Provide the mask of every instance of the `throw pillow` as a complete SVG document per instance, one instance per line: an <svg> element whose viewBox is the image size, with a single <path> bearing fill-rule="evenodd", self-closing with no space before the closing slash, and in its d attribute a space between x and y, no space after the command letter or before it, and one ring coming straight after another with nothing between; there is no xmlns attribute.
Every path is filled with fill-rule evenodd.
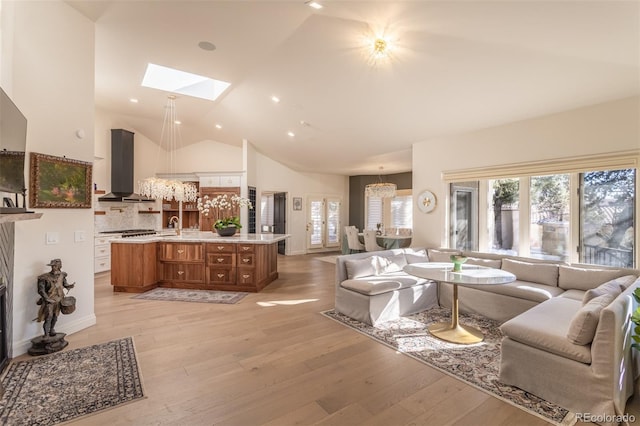
<svg viewBox="0 0 640 426"><path fill-rule="evenodd" d="M393 255L385 257L381 256L378 256L379 264L379 273L385 273L398 272L402 271L403 267L407 265L407 262L403 253L399 254Z"/></svg>
<svg viewBox="0 0 640 426"><path fill-rule="evenodd" d="M567 339L571 342L577 345L586 345L591 343L595 335L601 311L613 301L617 297L612 294L605 294L591 300L585 305L574 315L567 333Z"/></svg>
<svg viewBox="0 0 640 426"><path fill-rule="evenodd" d="M413 263L419 263L428 262L429 260L427 255L427 251L424 249L415 250L415 249L408 248L404 250L406 262L410 264Z"/></svg>
<svg viewBox="0 0 640 426"><path fill-rule="evenodd" d="M611 280L585 292L582 301L583 305L587 304L588 302L597 297L601 296L605 294L612 294L616 297L624 291L629 285L635 281L636 277L632 275L628 275Z"/></svg>
<svg viewBox="0 0 640 426"><path fill-rule="evenodd" d="M573 267L561 265L559 269L559 273L558 286L566 290L570 289L587 290L597 287L600 284L608 281L629 274L621 270L586 268Z"/></svg>
<svg viewBox="0 0 640 426"><path fill-rule="evenodd" d="M353 279L363 277L376 275L378 271L377 264L378 266L378 256L372 256L362 259L354 259L346 260L345 263L347 274L348 279Z"/></svg>
<svg viewBox="0 0 640 426"><path fill-rule="evenodd" d="M502 269L515 275L517 280L538 283L553 286L558 286L558 265L552 264L523 262L505 258L502 262Z"/></svg>

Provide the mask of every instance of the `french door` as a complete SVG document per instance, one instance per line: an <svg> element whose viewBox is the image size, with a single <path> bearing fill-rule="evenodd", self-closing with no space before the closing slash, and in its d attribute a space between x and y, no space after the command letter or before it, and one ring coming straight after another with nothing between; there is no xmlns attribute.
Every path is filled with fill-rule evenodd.
<svg viewBox="0 0 640 426"><path fill-rule="evenodd" d="M308 214L306 232L307 230L307 249L318 249L336 247L340 246L342 234L340 217L341 213L341 200L336 198L308 197Z"/></svg>

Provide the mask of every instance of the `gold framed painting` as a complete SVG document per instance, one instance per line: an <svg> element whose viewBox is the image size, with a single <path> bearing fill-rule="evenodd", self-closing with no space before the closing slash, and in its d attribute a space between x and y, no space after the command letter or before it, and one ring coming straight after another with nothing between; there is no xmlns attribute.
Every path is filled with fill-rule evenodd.
<svg viewBox="0 0 640 426"><path fill-rule="evenodd" d="M92 163L60 157L31 152L30 157L30 187L29 202L31 208L91 208L92 190Z"/></svg>

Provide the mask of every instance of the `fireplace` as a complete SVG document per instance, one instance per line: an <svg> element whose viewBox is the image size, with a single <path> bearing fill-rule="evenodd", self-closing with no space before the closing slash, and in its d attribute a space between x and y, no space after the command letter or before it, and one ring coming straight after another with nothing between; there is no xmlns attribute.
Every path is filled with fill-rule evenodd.
<svg viewBox="0 0 640 426"><path fill-rule="evenodd" d="M7 316L7 287L3 283L0 287L0 373L2 373L8 364L9 360L8 351Z"/></svg>

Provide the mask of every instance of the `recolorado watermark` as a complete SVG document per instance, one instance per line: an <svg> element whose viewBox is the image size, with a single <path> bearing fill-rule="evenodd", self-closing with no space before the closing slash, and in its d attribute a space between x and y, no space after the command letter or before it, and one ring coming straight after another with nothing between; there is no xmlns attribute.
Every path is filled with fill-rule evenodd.
<svg viewBox="0 0 640 426"><path fill-rule="evenodd" d="M576 420L578 421L598 423L617 423L628 424L635 423L636 418L633 414L613 415L609 415L586 413L576 413Z"/></svg>

